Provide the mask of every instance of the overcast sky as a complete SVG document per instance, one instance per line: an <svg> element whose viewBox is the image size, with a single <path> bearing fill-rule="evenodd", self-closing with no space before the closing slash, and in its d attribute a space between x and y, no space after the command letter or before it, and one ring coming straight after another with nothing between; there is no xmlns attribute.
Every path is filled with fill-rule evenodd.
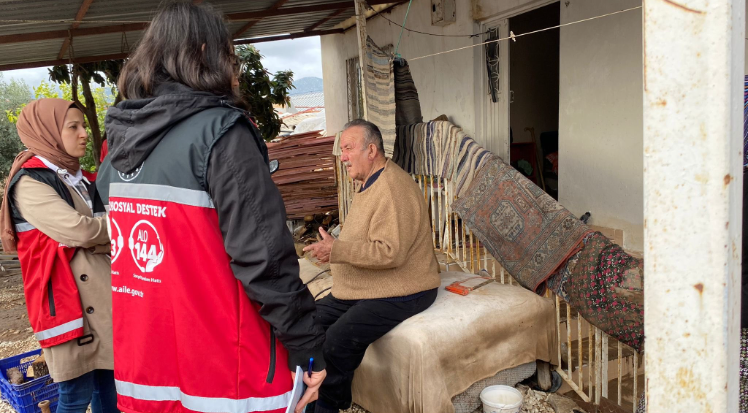
<svg viewBox="0 0 748 413"><path fill-rule="evenodd" d="M263 64L271 73L281 70L293 70L295 79L300 79L304 77L322 77L321 52L319 36L299 39L260 43L255 45L264 57ZM35 68L1 72L6 80L13 78L25 81L28 86L37 86L43 80L48 80L47 68Z"/></svg>

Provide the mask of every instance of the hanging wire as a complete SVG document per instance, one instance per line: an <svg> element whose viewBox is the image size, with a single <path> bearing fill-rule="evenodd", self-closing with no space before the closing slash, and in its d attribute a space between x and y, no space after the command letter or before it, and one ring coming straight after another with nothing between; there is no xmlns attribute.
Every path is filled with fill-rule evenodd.
<svg viewBox="0 0 748 413"><path fill-rule="evenodd" d="M438 34L425 32L407 28L404 21L402 25L398 23L393 21L372 7L367 4L368 9L374 12L376 16L381 17L391 23L401 28L400 38L401 37L403 30L424 35L439 37L469 38L477 37L487 33L488 32L483 32L479 33L464 35ZM410 4L409 2L408 11L410 8ZM407 10L406 12L406 21L407 19ZM398 42L399 45L399 39Z"/></svg>
<svg viewBox="0 0 748 413"><path fill-rule="evenodd" d="M639 6L597 16L567 23L519 34L510 33L510 36L463 47L457 48L435 53L408 59L408 61L412 61L426 58L472 48L482 46L487 44L496 43L503 41L510 40L516 41L516 38L560 28L594 20L619 14L639 9L642 9L642 6Z"/></svg>
<svg viewBox="0 0 748 413"><path fill-rule="evenodd" d="M74 48L74 39L72 35L71 30L68 30L69 39L68 52L68 56L69 64L72 65L74 64L75 55Z"/></svg>
<svg viewBox="0 0 748 413"><path fill-rule="evenodd" d="M412 0L410 0L405 15L404 19L403 24L401 27L401 32L400 32L397 44L395 48L394 55L397 58L401 57L400 56L398 52L400 43L402 38L402 34L403 34L409 13L412 4Z"/></svg>
<svg viewBox="0 0 748 413"><path fill-rule="evenodd" d="M124 30L122 33L121 44L121 53L128 53L130 52L130 48L129 43L127 38L127 34Z"/></svg>

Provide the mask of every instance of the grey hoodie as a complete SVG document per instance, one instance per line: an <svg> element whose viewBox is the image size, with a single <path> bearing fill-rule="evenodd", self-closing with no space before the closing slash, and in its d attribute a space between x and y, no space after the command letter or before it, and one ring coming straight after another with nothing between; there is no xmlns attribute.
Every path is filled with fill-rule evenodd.
<svg viewBox="0 0 748 413"><path fill-rule="evenodd" d="M201 111L215 107L233 107L228 99L205 92L195 91L184 85L177 83L164 83L156 88L154 97L144 99L126 100L108 109L105 124L111 164L120 172L127 173L135 169L144 161L165 135L174 125ZM267 161L267 148L256 129L252 135L263 157Z"/></svg>

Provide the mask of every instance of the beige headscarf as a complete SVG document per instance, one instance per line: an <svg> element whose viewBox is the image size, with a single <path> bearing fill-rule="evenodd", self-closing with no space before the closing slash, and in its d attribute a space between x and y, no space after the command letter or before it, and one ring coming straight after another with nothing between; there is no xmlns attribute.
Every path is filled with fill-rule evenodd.
<svg viewBox="0 0 748 413"><path fill-rule="evenodd" d="M5 184L2 207L0 211L1 218L0 227L2 245L5 251L16 251L16 234L8 201L8 187L13 178L21 169L24 163L36 155L41 156L56 165L73 173L77 172L80 168L79 159L68 154L65 150L61 134L68 109L75 107L75 103L67 100L46 98L33 101L23 108L17 123L17 130L22 143L29 149L18 154L14 161Z"/></svg>

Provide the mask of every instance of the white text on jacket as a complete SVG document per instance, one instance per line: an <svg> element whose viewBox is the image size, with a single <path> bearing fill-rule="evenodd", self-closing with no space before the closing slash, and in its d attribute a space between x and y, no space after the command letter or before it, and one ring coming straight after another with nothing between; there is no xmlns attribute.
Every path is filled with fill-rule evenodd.
<svg viewBox="0 0 748 413"><path fill-rule="evenodd" d="M144 204L136 204L133 207L133 203L121 201L114 201L110 203L110 211L128 213L135 213L146 216L162 217L166 218L166 207Z"/></svg>

